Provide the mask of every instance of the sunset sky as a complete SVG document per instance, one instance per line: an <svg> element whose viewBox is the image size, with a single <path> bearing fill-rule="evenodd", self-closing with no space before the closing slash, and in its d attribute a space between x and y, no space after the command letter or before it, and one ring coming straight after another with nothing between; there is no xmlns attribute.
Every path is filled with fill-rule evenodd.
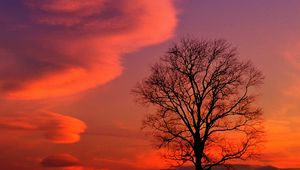
<svg viewBox="0 0 300 170"><path fill-rule="evenodd" d="M137 104L131 92L136 83L148 75L150 66L176 41L186 35L209 39L222 38L227 40L237 47L242 60L250 60L266 75L265 83L261 89L258 104L262 106L264 113L266 136L264 147L260 149L262 154L260 160L237 163L275 166L281 168L300 168L300 18L300 0L294 0L181 0L0 0L0 132L0 170L155 170L166 168L166 164L151 145L149 138L141 130L141 123L145 113L152 111Z"/></svg>

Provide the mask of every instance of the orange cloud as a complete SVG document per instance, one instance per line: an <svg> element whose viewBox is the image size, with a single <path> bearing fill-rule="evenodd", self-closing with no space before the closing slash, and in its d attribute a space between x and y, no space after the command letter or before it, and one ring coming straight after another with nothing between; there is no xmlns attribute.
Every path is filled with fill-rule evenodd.
<svg viewBox="0 0 300 170"><path fill-rule="evenodd" d="M80 134L84 132L86 128L85 123L78 119L68 116L52 112L40 112L38 113L30 114L4 115L0 116L0 128L8 130L15 130L40 131L44 134L46 139L51 142L56 143L72 143L80 141Z"/></svg>
<svg viewBox="0 0 300 170"><path fill-rule="evenodd" d="M9 21L5 27L0 27L0 59L7 62L1 63L4 69L0 69L0 91L4 93L8 98L17 99L37 99L61 96L75 93L104 84L122 74L122 65L120 61L122 54L132 52L146 46L162 42L171 37L174 31L176 24L176 10L171 0L150 1L148 0L122 0L118 1L98 0L87 1L73 0L47 0L43 1L35 0L29 0L22 4L26 7L22 15L30 19L25 20L18 24L10 24L8 23L20 22L16 18L8 16Z"/></svg>

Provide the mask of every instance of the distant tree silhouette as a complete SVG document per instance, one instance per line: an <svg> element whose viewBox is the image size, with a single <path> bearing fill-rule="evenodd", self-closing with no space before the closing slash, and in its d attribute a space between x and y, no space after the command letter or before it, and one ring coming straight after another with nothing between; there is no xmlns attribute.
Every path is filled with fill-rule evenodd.
<svg viewBox="0 0 300 170"><path fill-rule="evenodd" d="M163 156L174 161L178 167L189 161L193 163L196 170L208 170L217 165L222 165L229 160L238 159L245 159L252 158L257 156L257 146L261 142L260 138L263 132L261 127L262 123L261 116L261 109L255 105L255 100L257 95L255 90L263 83L263 76L261 72L255 68L251 62L243 62L238 59L238 55L236 49L225 40L200 40L196 38L184 38L179 42L174 44L158 62L152 66L150 75L136 85L132 92L136 95L137 101L146 106L152 105L157 110L153 113L149 113L143 122L145 128L150 129L156 140L156 143L159 148L164 148L168 152Z"/></svg>

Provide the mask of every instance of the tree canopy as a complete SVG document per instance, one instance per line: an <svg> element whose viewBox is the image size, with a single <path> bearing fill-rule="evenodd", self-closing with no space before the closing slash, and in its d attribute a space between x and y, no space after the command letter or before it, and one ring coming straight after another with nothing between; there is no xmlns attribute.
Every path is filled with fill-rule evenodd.
<svg viewBox="0 0 300 170"><path fill-rule="evenodd" d="M261 141L260 139L263 132L262 127L262 109L255 103L257 96L257 89L263 82L263 74L249 61L244 62L240 59L236 49L231 44L224 40L202 40L195 38L183 38L178 43L174 43L160 60L151 67L150 75L140 82L137 85L133 91L137 99L142 105L153 105L156 111L147 115L143 123L146 128L150 129L156 140L157 147L167 149L165 157L174 161L180 166L189 161L194 164L196 170L210 169L215 166L225 164L228 160L237 159L247 159L257 156L257 147Z"/></svg>

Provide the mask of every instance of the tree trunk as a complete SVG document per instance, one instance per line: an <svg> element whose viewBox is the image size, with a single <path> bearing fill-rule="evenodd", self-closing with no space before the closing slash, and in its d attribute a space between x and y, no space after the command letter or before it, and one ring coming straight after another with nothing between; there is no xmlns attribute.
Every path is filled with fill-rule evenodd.
<svg viewBox="0 0 300 170"><path fill-rule="evenodd" d="M203 170L201 161L201 157L197 156L196 155L196 159L195 170Z"/></svg>
<svg viewBox="0 0 300 170"><path fill-rule="evenodd" d="M202 164L202 160L203 152L202 154L203 150L203 147L201 147L201 142L200 142L201 140L199 131L197 131L195 132L194 141L194 146L193 150L194 148L195 160L196 160L195 165L195 170L203 170Z"/></svg>

